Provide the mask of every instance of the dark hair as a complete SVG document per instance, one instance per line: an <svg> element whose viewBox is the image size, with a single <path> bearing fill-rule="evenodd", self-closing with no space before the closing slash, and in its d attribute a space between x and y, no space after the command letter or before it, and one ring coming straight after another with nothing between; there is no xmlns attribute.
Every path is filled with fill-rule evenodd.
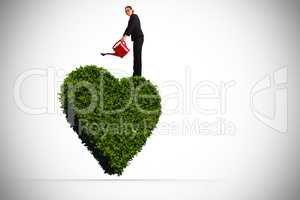
<svg viewBox="0 0 300 200"><path fill-rule="evenodd" d="M125 9L128 8L132 10L132 12L134 12L133 8L131 6L127 5L125 8Z"/></svg>

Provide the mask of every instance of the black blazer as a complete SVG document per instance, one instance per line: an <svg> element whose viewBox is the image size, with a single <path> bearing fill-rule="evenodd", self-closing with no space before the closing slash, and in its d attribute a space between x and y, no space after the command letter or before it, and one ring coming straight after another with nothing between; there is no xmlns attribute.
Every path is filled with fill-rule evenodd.
<svg viewBox="0 0 300 200"><path fill-rule="evenodd" d="M131 34L131 40L133 41L140 37L144 36L144 35L141 29L140 21L138 15L137 15L133 13L130 17L128 23L128 25L123 35L124 37L125 35L130 36Z"/></svg>

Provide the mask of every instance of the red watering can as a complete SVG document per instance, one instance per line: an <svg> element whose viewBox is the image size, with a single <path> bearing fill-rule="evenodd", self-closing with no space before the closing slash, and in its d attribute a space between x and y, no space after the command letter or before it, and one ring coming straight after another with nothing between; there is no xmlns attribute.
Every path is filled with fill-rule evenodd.
<svg viewBox="0 0 300 200"><path fill-rule="evenodd" d="M130 49L126 46L126 42L121 40L120 40L116 42L112 48L114 51L114 53L101 53L102 56L108 55L112 55L117 56L122 58L128 53Z"/></svg>

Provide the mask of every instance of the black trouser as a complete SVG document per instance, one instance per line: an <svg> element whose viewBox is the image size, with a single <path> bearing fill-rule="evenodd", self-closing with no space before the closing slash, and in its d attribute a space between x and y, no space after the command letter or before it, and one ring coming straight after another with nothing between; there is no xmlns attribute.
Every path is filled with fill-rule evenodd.
<svg viewBox="0 0 300 200"><path fill-rule="evenodd" d="M142 72L142 48L144 40L144 36L138 38L133 41L133 57L134 55L133 62L133 76L137 75L140 76L141 76Z"/></svg>

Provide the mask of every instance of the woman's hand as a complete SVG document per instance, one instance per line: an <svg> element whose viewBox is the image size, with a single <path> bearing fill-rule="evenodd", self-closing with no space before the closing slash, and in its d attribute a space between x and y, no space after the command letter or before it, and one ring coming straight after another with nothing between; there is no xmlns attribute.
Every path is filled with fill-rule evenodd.
<svg viewBox="0 0 300 200"><path fill-rule="evenodd" d="M126 35L122 36L121 41L126 41L126 36L124 36Z"/></svg>

